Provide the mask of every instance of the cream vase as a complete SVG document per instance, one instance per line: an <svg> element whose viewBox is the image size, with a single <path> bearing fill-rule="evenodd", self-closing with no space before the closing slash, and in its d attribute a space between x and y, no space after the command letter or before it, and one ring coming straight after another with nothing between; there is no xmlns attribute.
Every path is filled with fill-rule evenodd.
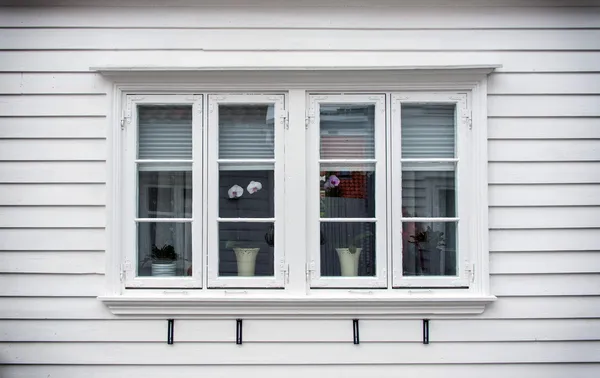
<svg viewBox="0 0 600 378"><path fill-rule="evenodd" d="M152 271L152 276L176 276L176 262L170 260L166 260L162 261L158 260L153 262L151 267Z"/></svg>
<svg viewBox="0 0 600 378"><path fill-rule="evenodd" d="M359 258L362 248L356 248L356 253L351 253L349 248L336 248L340 262L342 276L358 276L358 272Z"/></svg>
<svg viewBox="0 0 600 378"><path fill-rule="evenodd" d="M256 258L260 248L233 248L236 256L238 272L238 276L255 276L255 268Z"/></svg>

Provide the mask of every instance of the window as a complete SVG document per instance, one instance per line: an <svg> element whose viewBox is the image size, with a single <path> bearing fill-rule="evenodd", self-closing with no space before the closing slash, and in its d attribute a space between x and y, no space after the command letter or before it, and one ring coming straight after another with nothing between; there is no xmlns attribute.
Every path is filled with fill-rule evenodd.
<svg viewBox="0 0 600 378"><path fill-rule="evenodd" d="M301 76L294 85L276 92L257 89L251 93L213 90L196 83L176 92L122 89L123 111L122 129L114 138L113 166L115 171L111 261L119 266L120 283L111 280L112 294L101 297L116 314L235 314L242 306L245 313L323 314L478 313L490 300L487 272L485 189L485 162L480 159L485 144L485 93L478 85L454 84L467 89L438 91L400 86L395 90L381 84L339 91L335 81L303 86Z"/></svg>

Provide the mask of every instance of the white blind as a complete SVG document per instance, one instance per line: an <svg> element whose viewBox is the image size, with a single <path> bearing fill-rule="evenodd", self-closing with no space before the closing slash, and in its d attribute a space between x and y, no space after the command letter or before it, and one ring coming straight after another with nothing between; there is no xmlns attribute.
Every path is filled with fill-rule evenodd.
<svg viewBox="0 0 600 378"><path fill-rule="evenodd" d="M138 159L192 159L192 107L180 105L153 105L151 106L138 106L138 130L139 135L138 146Z"/></svg>
<svg viewBox="0 0 600 378"><path fill-rule="evenodd" d="M402 140L401 145L403 158L453 158L455 155L455 105L449 104L403 104L401 110L401 136Z"/></svg>
<svg viewBox="0 0 600 378"><path fill-rule="evenodd" d="M274 157L274 107L271 105L219 105L219 158L226 159L266 159Z"/></svg>
<svg viewBox="0 0 600 378"><path fill-rule="evenodd" d="M320 105L320 151L321 159L346 159L375 158L374 122L375 105L353 105L349 104L331 105Z"/></svg>

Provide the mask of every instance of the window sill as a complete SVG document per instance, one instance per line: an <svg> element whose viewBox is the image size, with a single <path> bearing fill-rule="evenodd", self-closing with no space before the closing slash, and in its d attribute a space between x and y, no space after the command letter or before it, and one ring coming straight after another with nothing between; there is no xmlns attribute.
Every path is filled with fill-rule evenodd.
<svg viewBox="0 0 600 378"><path fill-rule="evenodd" d="M315 296L295 297L289 296L251 297L238 294L205 297L182 294L175 294L167 296L130 295L104 296L98 297L114 315L162 318L216 318L263 318L267 317L286 318L339 318L346 319L358 317L384 318L408 316L463 315L471 315L483 313L486 305L494 301L497 297L468 295L460 296L418 296L412 293L401 297L379 296L371 294L369 298L351 296Z"/></svg>

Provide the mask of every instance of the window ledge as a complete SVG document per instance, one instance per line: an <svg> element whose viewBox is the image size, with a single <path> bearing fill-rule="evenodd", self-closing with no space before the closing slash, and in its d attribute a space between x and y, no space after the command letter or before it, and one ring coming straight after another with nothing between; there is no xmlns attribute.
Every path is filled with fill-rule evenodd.
<svg viewBox="0 0 600 378"><path fill-rule="evenodd" d="M294 318L321 317L332 318L353 318L359 316L388 318L411 315L427 316L444 315L470 315L483 313L486 305L494 301L497 297L491 296L420 297L373 298L325 297L288 297L252 298L237 296L203 298L180 295L175 297L155 296L123 296L104 296L98 297L115 315L169 318L186 317L203 318L256 318L273 317Z"/></svg>

